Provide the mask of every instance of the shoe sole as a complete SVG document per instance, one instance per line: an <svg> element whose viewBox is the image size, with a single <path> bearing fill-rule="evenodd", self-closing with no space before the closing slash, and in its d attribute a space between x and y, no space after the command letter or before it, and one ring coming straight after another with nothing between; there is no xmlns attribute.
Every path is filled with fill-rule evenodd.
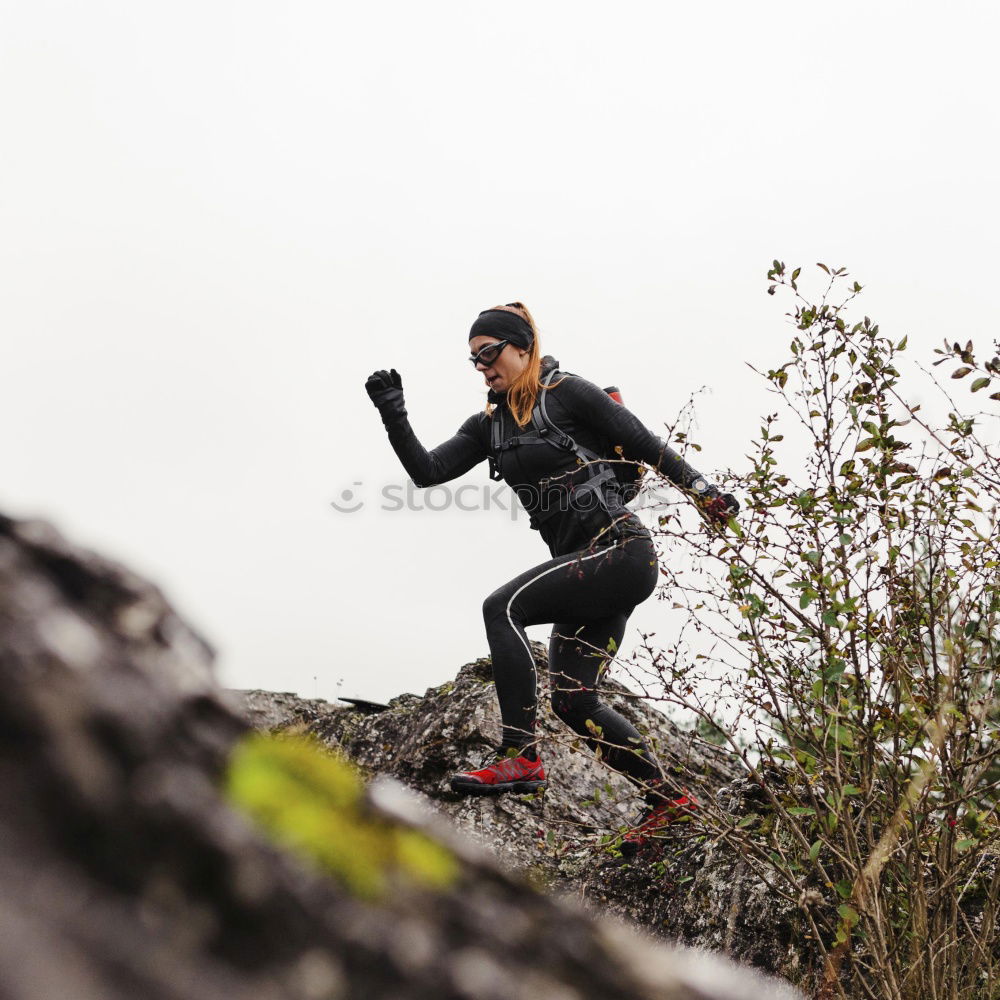
<svg viewBox="0 0 1000 1000"><path fill-rule="evenodd" d="M452 790L460 794L473 795L497 795L509 792L514 793L529 793L544 789L547 785L547 780L533 781L518 781L489 784L453 778L450 783Z"/></svg>

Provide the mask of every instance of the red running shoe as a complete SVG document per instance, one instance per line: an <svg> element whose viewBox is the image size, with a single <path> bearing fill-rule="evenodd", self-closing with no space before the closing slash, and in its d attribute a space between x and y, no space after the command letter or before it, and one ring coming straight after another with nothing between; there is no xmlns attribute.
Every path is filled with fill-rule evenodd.
<svg viewBox="0 0 1000 1000"><path fill-rule="evenodd" d="M478 770L457 773L451 778L450 785L454 791L461 794L480 795L501 794L506 792L529 793L546 788L546 777L540 759L530 760L524 756L510 756L506 751L497 751L495 762Z"/></svg>
<svg viewBox="0 0 1000 1000"><path fill-rule="evenodd" d="M698 804L694 798L688 795L682 795L672 800L661 800L646 807L638 823L624 836L619 849L624 856L629 857L633 856L642 848L654 842L666 827L688 817L697 810Z"/></svg>

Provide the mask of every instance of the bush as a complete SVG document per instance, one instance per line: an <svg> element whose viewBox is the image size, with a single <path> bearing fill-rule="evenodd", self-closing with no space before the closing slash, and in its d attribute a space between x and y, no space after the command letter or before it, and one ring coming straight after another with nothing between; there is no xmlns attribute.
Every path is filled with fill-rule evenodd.
<svg viewBox="0 0 1000 1000"><path fill-rule="evenodd" d="M997 662L1000 590L997 522L1000 464L994 444L997 413L966 413L925 369L942 403L941 417L928 416L907 394L914 376L899 374L907 339L889 339L870 318L848 317L861 287L842 270L822 266L824 290L811 301L799 287L800 273L776 261L768 274L769 292L790 296L793 332L787 361L761 374L780 402L751 444L751 472L738 480L745 510L726 534L689 521L690 507L660 517L671 598L698 634L698 656L685 657L684 650L650 651L663 697L709 727L724 719L727 745L760 787L768 822L735 818L710 804L704 815L712 833L733 843L762 878L803 913L820 963L817 996L988 998L1000 995L997 946L1000 738ZM998 400L999 356L979 365L972 343L946 343L936 364L959 361L952 376L973 402ZM692 545L700 558L695 568L677 568Z"/></svg>

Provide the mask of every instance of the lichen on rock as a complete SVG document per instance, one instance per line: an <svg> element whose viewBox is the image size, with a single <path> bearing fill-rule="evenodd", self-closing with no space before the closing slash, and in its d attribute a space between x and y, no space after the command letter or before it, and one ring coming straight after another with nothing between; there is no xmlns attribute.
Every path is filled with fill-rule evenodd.
<svg viewBox="0 0 1000 1000"><path fill-rule="evenodd" d="M364 785L355 768L340 756L326 752L316 738L305 735L272 736L258 733L245 738L233 751L226 776L226 790L230 801L253 817L275 841L288 846L329 873L348 889L367 899L382 899L399 881L441 889L453 884L457 876L457 861L444 845L405 825L390 823L365 806Z"/></svg>

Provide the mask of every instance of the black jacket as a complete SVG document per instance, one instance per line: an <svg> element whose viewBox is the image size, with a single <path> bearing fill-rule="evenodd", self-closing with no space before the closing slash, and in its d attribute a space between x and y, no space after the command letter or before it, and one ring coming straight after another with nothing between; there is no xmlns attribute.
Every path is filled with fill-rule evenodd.
<svg viewBox="0 0 1000 1000"><path fill-rule="evenodd" d="M542 444L505 449L499 457L504 481L513 489L554 557L582 548L609 523L608 513L592 504L588 510L566 499L574 489L591 477L595 469L580 468L574 454L546 441ZM624 458L643 461L686 488L701 475L626 408L593 383L575 374L559 373L548 391L546 406L549 419L586 449L603 454L601 438L621 446ZM428 452L417 438L405 416L390 420L386 425L390 443L416 486L429 487L458 478L492 455L490 420L503 419L504 437L537 437L531 423L519 429L507 405L505 394L489 391L487 399L497 405L492 415L480 411L467 418L453 436ZM601 488L612 518L624 517L621 527L628 533L648 533L637 516L623 505L614 479ZM543 360L542 374L559 363L547 355ZM553 480L562 494L562 502L552 500Z"/></svg>

